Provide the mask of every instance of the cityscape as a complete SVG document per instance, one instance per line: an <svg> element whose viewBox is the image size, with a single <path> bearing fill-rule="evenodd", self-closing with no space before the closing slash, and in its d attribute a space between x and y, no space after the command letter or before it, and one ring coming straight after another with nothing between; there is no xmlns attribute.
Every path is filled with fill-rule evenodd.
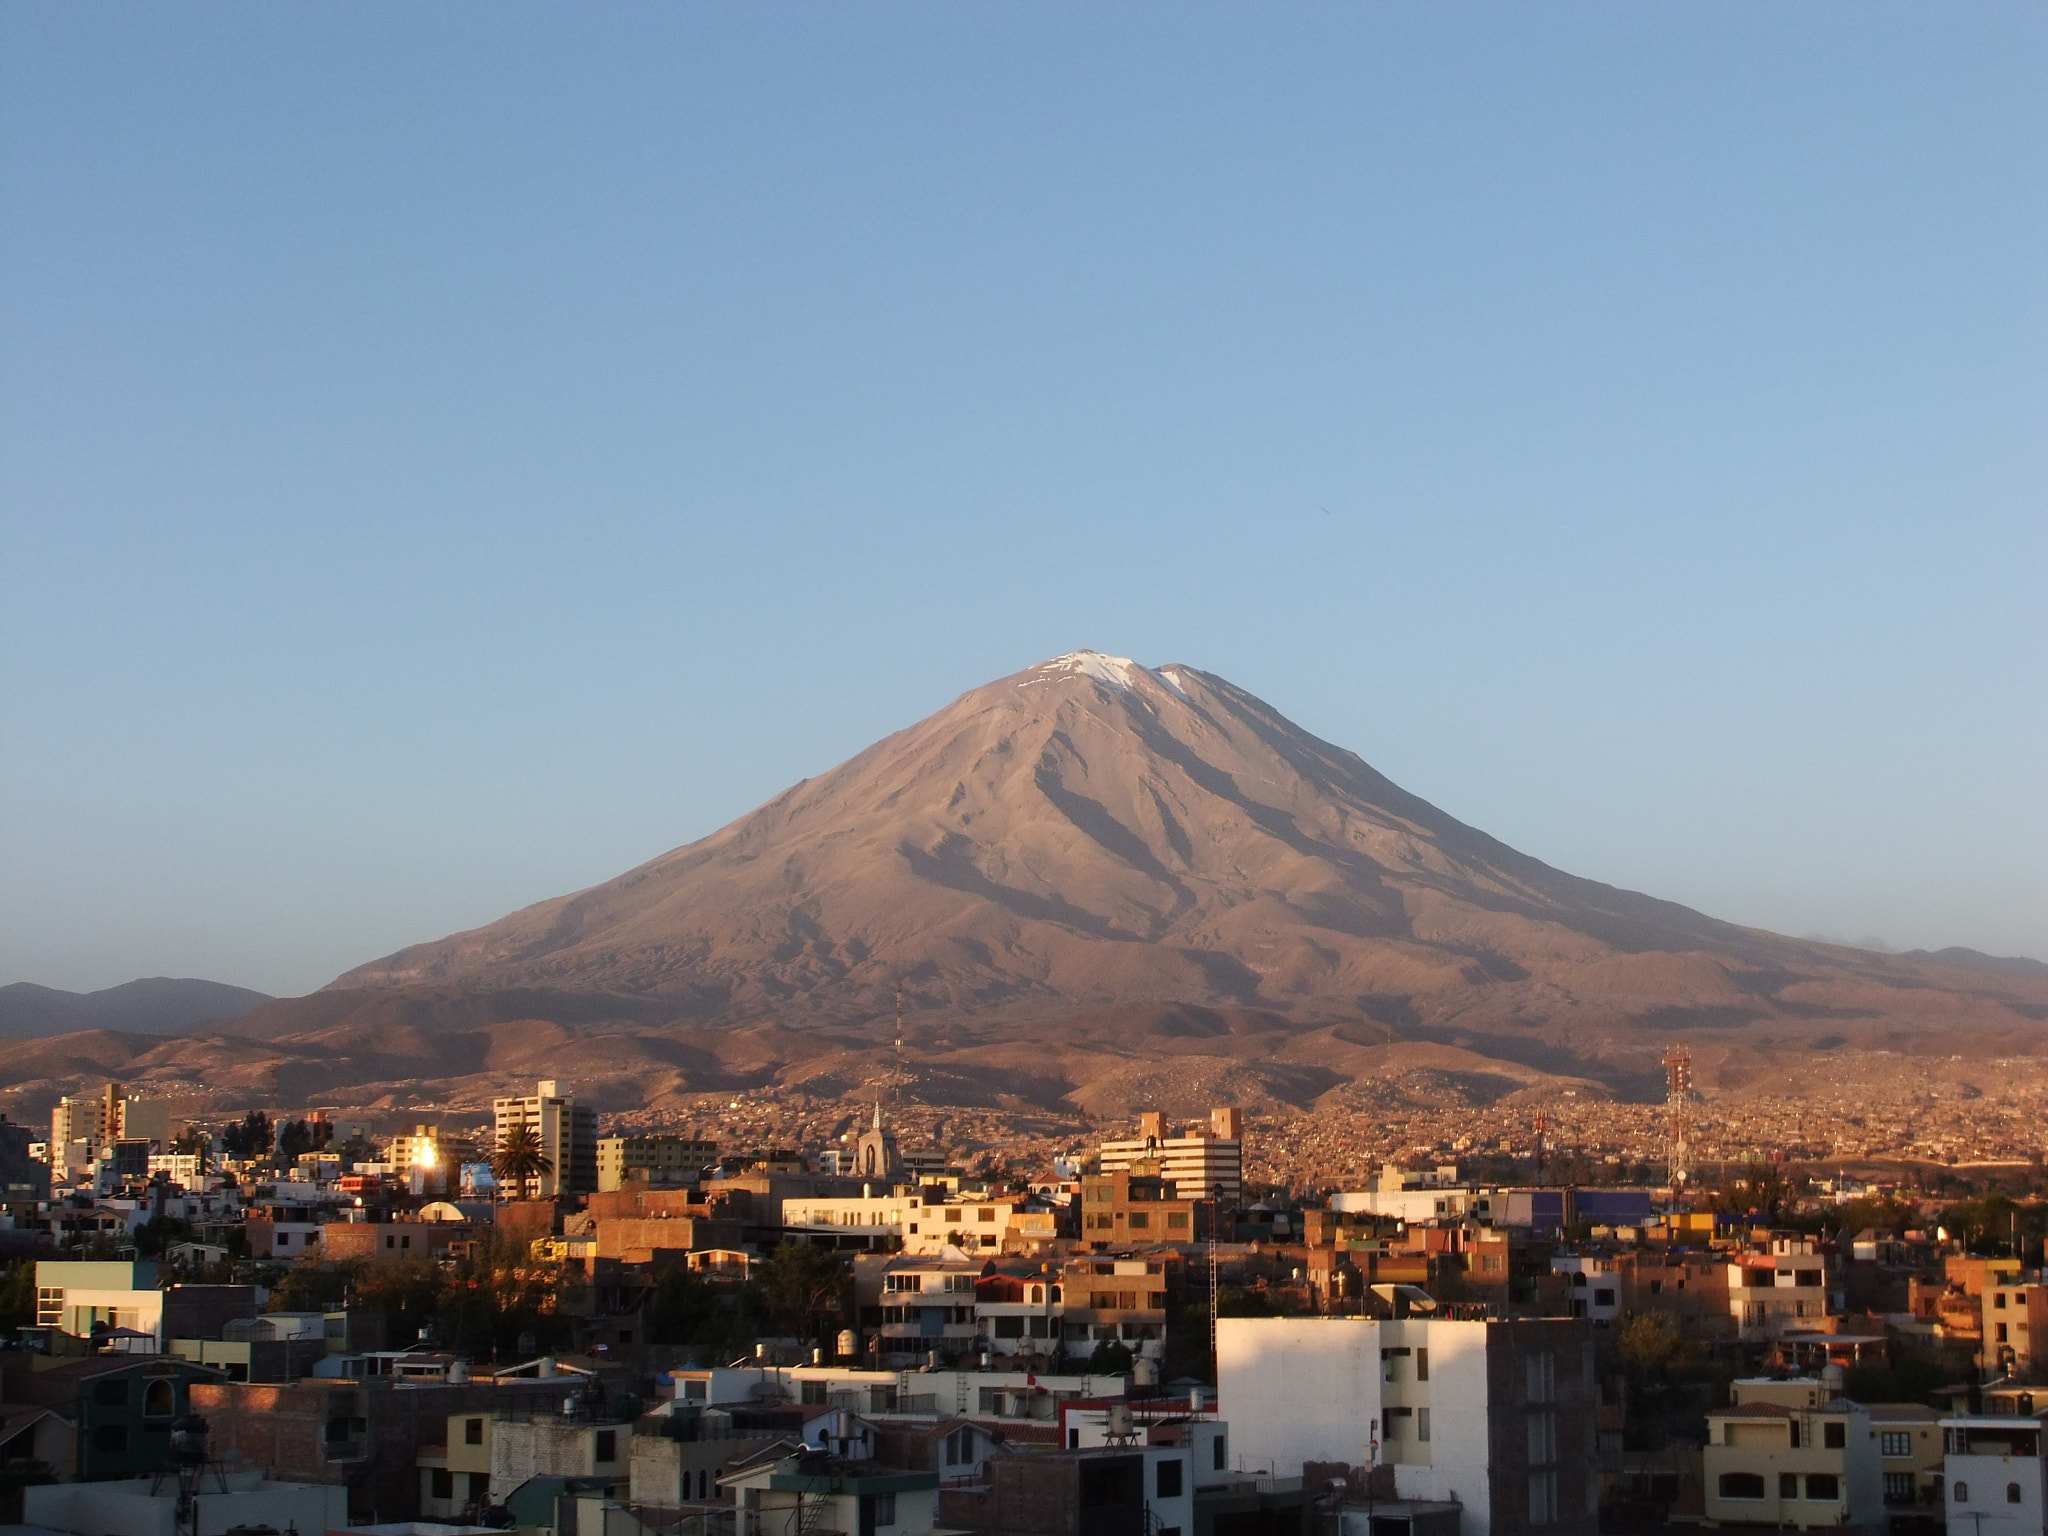
<svg viewBox="0 0 2048 1536"><path fill-rule="evenodd" d="M1440 3L390 0L0 0L0 1536L2048 1536L2048 6L1471 0Z"/></svg>

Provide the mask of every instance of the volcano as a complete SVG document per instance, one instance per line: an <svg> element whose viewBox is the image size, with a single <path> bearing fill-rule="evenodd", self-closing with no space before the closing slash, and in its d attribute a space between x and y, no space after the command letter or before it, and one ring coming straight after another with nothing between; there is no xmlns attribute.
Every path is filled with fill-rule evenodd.
<svg viewBox="0 0 2048 1536"><path fill-rule="evenodd" d="M1786 1053L1838 1075L1852 1055L2033 1054L2042 1050L2048 979L2016 970L1818 945L1718 921L1682 906L1563 873L1460 822L1215 674L1077 651L987 685L714 833L594 887L359 967L311 997L267 1003L230 1028L241 1037L307 1039L318 1052L447 1073L464 1053L456 1034L546 1025L547 1054L600 1035L593 1071L661 1072L669 1087L855 1082L893 1038L899 1005L934 1091L1102 1103L1235 1092L1302 1103L1394 1058L1507 1088L1560 1076L1596 1091L1651 1095L1668 1041L1696 1040L1708 1086L1782 1078Z"/></svg>

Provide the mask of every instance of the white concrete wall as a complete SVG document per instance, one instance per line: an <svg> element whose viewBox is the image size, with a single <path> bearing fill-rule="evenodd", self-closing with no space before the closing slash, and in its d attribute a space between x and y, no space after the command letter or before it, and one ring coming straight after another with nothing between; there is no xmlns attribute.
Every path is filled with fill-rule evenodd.
<svg viewBox="0 0 2048 1536"><path fill-rule="evenodd" d="M1374 1420L1381 1424L1381 1461L1393 1464L1397 1491L1402 1497L1436 1500L1456 1498L1464 1502L1466 1536L1487 1536L1489 1515L1489 1421L1487 1389L1487 1323L1408 1319L1384 1323L1357 1319L1225 1319L1218 1319L1219 1410L1231 1427L1231 1467L1295 1477L1306 1461L1340 1461L1356 1466L1370 1462ZM1413 1437L1416 1421L1408 1420L1410 1437L1390 1446L1384 1440L1388 1404L1430 1409L1431 1436L1426 1445ZM1381 1349L1407 1347L1403 1382L1383 1383ZM1431 1374L1427 1383L1414 1379L1415 1349L1428 1348Z"/></svg>
<svg viewBox="0 0 2048 1536"><path fill-rule="evenodd" d="M1297 1476L1305 1460L1337 1461L1359 1466L1368 1460L1372 1421L1381 1417L1380 1323L1361 1319L1219 1318L1217 1324L1218 1412L1230 1422L1235 1443L1229 1454L1233 1470L1261 1470L1280 1477Z"/></svg>

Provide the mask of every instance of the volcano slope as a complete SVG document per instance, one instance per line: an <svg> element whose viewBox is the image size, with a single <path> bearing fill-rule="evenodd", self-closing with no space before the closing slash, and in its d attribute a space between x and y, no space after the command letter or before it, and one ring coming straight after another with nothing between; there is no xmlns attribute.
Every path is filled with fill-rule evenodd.
<svg viewBox="0 0 2048 1536"><path fill-rule="evenodd" d="M987 685L715 833L595 887L360 967L311 997L266 1003L227 1029L285 1061L309 1053L338 1086L355 1068L448 1074L451 1037L504 1040L524 1028L610 1081L620 1102L725 1087L858 1085L887 1057L899 987L910 1049L938 1099L1078 1105L1110 1112L1135 1101L1226 1093L1298 1104L1401 1062L1436 1072L1506 1072L1515 1083L1571 1082L1632 1097L1654 1095L1667 1043L1693 1040L1709 1090L1781 1080L1822 1053L1836 1083L1877 1055L2035 1056L2048 1034L2048 979L2017 969L1827 947L1723 923L1678 905L1562 873L1454 819L1216 675L1077 652ZM468 1058L488 1077L490 1050Z"/></svg>

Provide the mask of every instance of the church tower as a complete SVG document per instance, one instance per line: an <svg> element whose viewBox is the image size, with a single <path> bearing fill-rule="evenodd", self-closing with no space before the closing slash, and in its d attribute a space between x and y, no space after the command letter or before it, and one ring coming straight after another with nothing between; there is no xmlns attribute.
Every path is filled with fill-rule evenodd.
<svg viewBox="0 0 2048 1536"><path fill-rule="evenodd" d="M899 1182L905 1173L894 1134L884 1128L881 1106L877 1101L871 1128L862 1134L856 1145L855 1176L887 1185Z"/></svg>

